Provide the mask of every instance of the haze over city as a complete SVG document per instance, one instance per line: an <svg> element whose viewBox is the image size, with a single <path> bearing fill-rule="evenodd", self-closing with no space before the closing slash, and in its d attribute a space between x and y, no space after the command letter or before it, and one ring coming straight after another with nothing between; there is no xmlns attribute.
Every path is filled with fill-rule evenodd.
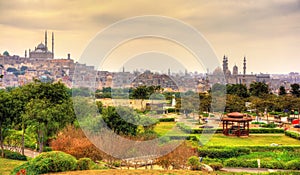
<svg viewBox="0 0 300 175"><path fill-rule="evenodd" d="M221 64L224 53L229 59L229 67L232 68L235 64L242 68L243 60L243 56L247 56L247 71L257 73L286 73L299 71L299 65L296 64L300 57L299 47L300 39L300 0L291 0L281 1L277 0L263 1L254 0L244 1L240 0L220 1L215 0L211 1L206 0L200 1L185 1L181 0L171 1L136 1L132 0L128 1L95 1L91 0L85 1L76 0L72 1L60 1L56 0L50 1L31 1L17 0L15 1L0 1L0 50L2 54L6 50L11 54L20 55L24 55L24 50L34 47L37 42L43 42L43 37L41 34L46 29L55 32L56 39L55 52L55 58L66 58L67 53L71 53L73 59L78 60L85 48L93 37L100 31L106 27L120 20L131 17L143 15L159 15L171 17L182 21L194 27L204 36L214 49L217 56ZM149 58L154 54L144 54L142 59ZM187 63L187 68L194 66L192 64ZM139 64L131 63L133 68ZM165 67L163 71L167 72Z"/></svg>

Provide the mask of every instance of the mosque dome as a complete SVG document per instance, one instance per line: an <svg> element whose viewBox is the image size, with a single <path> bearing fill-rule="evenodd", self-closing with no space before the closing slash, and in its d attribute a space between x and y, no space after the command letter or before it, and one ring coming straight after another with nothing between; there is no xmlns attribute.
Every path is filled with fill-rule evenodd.
<svg viewBox="0 0 300 175"><path fill-rule="evenodd" d="M213 75L223 75L223 72L221 68L219 67L218 67L213 71Z"/></svg>
<svg viewBox="0 0 300 175"><path fill-rule="evenodd" d="M45 49L45 45L42 43L40 43L37 47L37 49L43 49L41 50Z"/></svg>

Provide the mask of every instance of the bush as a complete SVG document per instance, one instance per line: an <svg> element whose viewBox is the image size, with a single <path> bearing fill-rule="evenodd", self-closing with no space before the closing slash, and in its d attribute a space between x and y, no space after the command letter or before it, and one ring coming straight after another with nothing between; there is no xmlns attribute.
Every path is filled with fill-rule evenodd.
<svg viewBox="0 0 300 175"><path fill-rule="evenodd" d="M211 163L208 165L212 168L213 168L214 171L218 171L223 168L223 165L220 163Z"/></svg>
<svg viewBox="0 0 300 175"><path fill-rule="evenodd" d="M20 154L20 153L7 150L4 150L4 152L5 158L9 159L18 160L27 160L27 157L24 155Z"/></svg>
<svg viewBox="0 0 300 175"><path fill-rule="evenodd" d="M256 122L251 122L251 124L266 124L264 122L260 122L254 121Z"/></svg>
<svg viewBox="0 0 300 175"><path fill-rule="evenodd" d="M187 133L189 133L193 130L188 126L183 123L179 122L175 124L177 125L176 126L183 131Z"/></svg>
<svg viewBox="0 0 300 175"><path fill-rule="evenodd" d="M268 161L262 160L261 163L261 168L276 169L285 169L285 165L284 162L278 161Z"/></svg>
<svg viewBox="0 0 300 175"><path fill-rule="evenodd" d="M284 133L284 129L274 128L250 128L250 133L260 134L261 133Z"/></svg>
<svg viewBox="0 0 300 175"><path fill-rule="evenodd" d="M295 132L291 131L286 131L285 134L287 136L300 140L300 133Z"/></svg>
<svg viewBox="0 0 300 175"><path fill-rule="evenodd" d="M174 108L168 108L167 111L169 113L175 113L176 111L176 109Z"/></svg>
<svg viewBox="0 0 300 175"><path fill-rule="evenodd" d="M237 157L243 155L250 154L250 149L247 148L233 147L230 149L226 149L228 148L223 149L219 149L203 148L199 148L198 151L200 156L203 157L208 157L213 159L216 158L228 158Z"/></svg>
<svg viewBox="0 0 300 175"><path fill-rule="evenodd" d="M57 151L52 151L54 152L49 152L43 153L37 156L36 158L32 159L28 162L17 167L13 170L12 174L15 174L21 170L26 170L26 174L28 175L43 174L52 172L56 172L71 171L76 169L76 161L75 157L65 153Z"/></svg>
<svg viewBox="0 0 300 175"><path fill-rule="evenodd" d="M246 159L248 160L243 159L232 158L228 159L224 161L224 165L227 167L239 167L252 168L256 168L258 167L257 163L257 159Z"/></svg>
<svg viewBox="0 0 300 175"><path fill-rule="evenodd" d="M175 120L175 118L161 118L160 117L159 122L174 122Z"/></svg>
<svg viewBox="0 0 300 175"><path fill-rule="evenodd" d="M188 160L188 165L189 165L191 170L200 170L201 169L201 165L199 161L199 158L195 156L191 156Z"/></svg>
<svg viewBox="0 0 300 175"><path fill-rule="evenodd" d="M300 159L295 159L297 160L293 160L286 163L286 169L293 170L300 170Z"/></svg>
<svg viewBox="0 0 300 175"><path fill-rule="evenodd" d="M78 159L83 158L90 158L94 161L101 160L106 154L100 150L88 139L80 128L76 128L73 126L67 126L66 128L62 130L62 131L55 140L52 140L50 144L53 149L54 150L58 151L62 151L64 152L72 155Z"/></svg>
<svg viewBox="0 0 300 175"><path fill-rule="evenodd" d="M273 123L268 123L270 124L262 124L261 127L268 128L276 128L277 126L277 125Z"/></svg>
<svg viewBox="0 0 300 175"><path fill-rule="evenodd" d="M94 166L95 168L95 163L89 158L80 158L77 162L77 170L88 170L93 169Z"/></svg>
<svg viewBox="0 0 300 175"><path fill-rule="evenodd" d="M287 151L291 152L296 151L300 152L300 146L280 146L276 147L272 146L244 146L240 147L232 146L225 146L227 147L221 146L209 146L205 148L212 149L227 149L242 148L249 149L251 153L252 152L268 152L277 151L281 152L283 151Z"/></svg>

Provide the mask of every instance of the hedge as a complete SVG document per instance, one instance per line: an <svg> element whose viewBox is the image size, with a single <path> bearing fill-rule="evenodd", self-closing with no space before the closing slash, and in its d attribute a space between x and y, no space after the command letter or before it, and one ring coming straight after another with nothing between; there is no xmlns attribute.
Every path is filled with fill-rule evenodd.
<svg viewBox="0 0 300 175"><path fill-rule="evenodd" d="M231 159L228 159L224 161L224 165L227 167L237 167L252 168L256 168L258 167L257 160L258 159L248 159L248 160L233 158L229 158Z"/></svg>
<svg viewBox="0 0 300 175"><path fill-rule="evenodd" d="M261 168L276 169L296 170L300 170L300 159L295 159L297 160L292 160L288 162L280 161L271 161L261 160ZM235 167L252 168L258 168L257 159L245 159L231 158L224 161L224 165L227 167Z"/></svg>
<svg viewBox="0 0 300 175"><path fill-rule="evenodd" d="M15 152L8 150L4 150L4 154L5 158L9 159L18 160L27 160L27 157L26 156L21 154L17 152Z"/></svg>
<svg viewBox="0 0 300 175"><path fill-rule="evenodd" d="M300 146L277 146L279 147L271 146L238 146L240 147L232 146L225 146L227 147L221 146L209 146L204 148L211 149L230 149L241 148L250 149L251 152L262 152L279 151L300 151Z"/></svg>
<svg viewBox="0 0 300 175"><path fill-rule="evenodd" d="M175 122L175 118L159 118L159 122Z"/></svg>
<svg viewBox="0 0 300 175"><path fill-rule="evenodd" d="M250 134L253 133L251 134L255 134L272 133L284 133L284 129L276 128L250 128L249 130ZM196 129L192 129L191 132L193 134L201 134L205 129L205 132L210 133L210 132L215 133L222 133L223 131L223 129L222 128L212 129L208 129L198 128Z"/></svg>
<svg viewBox="0 0 300 175"><path fill-rule="evenodd" d="M223 131L223 129L221 128L213 128L215 129L207 128L200 128L192 129L188 126L183 123L180 122L176 124L177 127L183 131L187 133L195 134L199 134L203 133L203 130L206 133L222 133ZM249 130L250 134L256 134L273 133L284 133L284 129L278 128L250 128Z"/></svg>
<svg viewBox="0 0 300 175"><path fill-rule="evenodd" d="M237 157L243 155L250 154L250 149L246 148L233 147L230 149L227 148L223 149L219 149L203 148L199 147L198 150L199 156L204 157L213 158L211 159L218 158L228 158Z"/></svg>
<svg viewBox="0 0 300 175"><path fill-rule="evenodd" d="M290 137L293 138L300 140L300 133L295 132L291 131L287 131L286 130L285 135Z"/></svg>

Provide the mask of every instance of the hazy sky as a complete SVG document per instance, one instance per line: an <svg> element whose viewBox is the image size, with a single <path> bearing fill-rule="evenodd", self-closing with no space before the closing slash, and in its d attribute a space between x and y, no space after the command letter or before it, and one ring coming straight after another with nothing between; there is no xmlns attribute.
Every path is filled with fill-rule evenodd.
<svg viewBox="0 0 300 175"><path fill-rule="evenodd" d="M126 18L143 15L161 15L178 19L196 28L207 40L210 43L219 59L221 61L224 54L228 56L230 70L236 63L242 71L242 60L245 55L247 58L247 71L257 73L261 72L266 73L288 73L292 71L300 72L300 0L243 0L162 0L158 1L154 0L150 1L134 0L119 1L105 0L70 0L66 1L58 0L0 0L0 52L9 51L9 54L24 55L24 50L29 48L34 49L40 42L44 42L44 30L48 29L48 45L50 45L50 31L55 33L55 58L66 58L69 52L76 61L80 57L83 51L93 37L100 31L109 25ZM149 56L155 56L155 54L145 54ZM146 56L142 52L141 55Z"/></svg>

